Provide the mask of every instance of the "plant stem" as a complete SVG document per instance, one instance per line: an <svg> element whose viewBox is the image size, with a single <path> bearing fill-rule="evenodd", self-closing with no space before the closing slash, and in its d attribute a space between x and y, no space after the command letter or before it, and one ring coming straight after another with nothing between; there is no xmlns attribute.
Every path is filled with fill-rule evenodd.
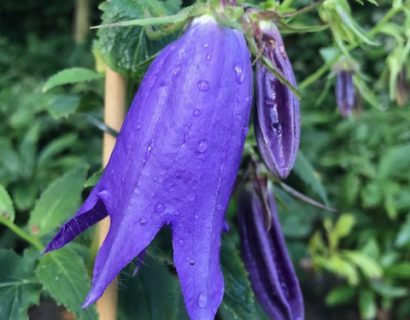
<svg viewBox="0 0 410 320"><path fill-rule="evenodd" d="M11 221L0 216L0 224L3 224L21 238L23 239L32 245L37 249L40 251L44 251L44 247L42 244L39 240L28 233L24 230L19 227Z"/></svg>
<svg viewBox="0 0 410 320"><path fill-rule="evenodd" d="M335 57L327 62L321 67L318 69L310 76L300 83L299 88L301 90L305 89L320 78L327 70L331 68L334 63L335 63L342 53L337 53ZM383 26L401 9L399 8L391 8L377 24L369 31L369 35L373 36L378 33ZM360 45L358 44L351 44L346 50L351 51Z"/></svg>

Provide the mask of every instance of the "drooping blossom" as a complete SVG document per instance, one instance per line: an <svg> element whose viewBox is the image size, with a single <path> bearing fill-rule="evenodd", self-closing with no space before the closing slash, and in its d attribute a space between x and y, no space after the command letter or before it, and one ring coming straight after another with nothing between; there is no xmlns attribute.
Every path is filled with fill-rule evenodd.
<svg viewBox="0 0 410 320"><path fill-rule="evenodd" d="M288 253L285 241L278 216L276 204L272 191L264 184L254 182L247 184L239 194L238 213L238 221L243 258L250 278L253 290L259 302L271 319L278 320L304 320L304 307L302 295L298 280ZM266 215L270 215L271 227L267 228L265 222Z"/></svg>
<svg viewBox="0 0 410 320"><path fill-rule="evenodd" d="M351 70L346 69L342 69L337 71L336 78L336 98L338 109L340 113L343 117L347 117L351 115L356 104L356 95L354 86L353 81L353 74Z"/></svg>
<svg viewBox="0 0 410 320"><path fill-rule="evenodd" d="M252 74L250 56L243 35L238 31L218 25L213 17L206 15L195 19L180 38L163 49L152 63L139 88L117 140L113 153L103 175L75 216L63 225L45 251L51 251L64 246L82 232L108 215L111 222L109 232L96 257L91 289L84 303L85 307L95 302L120 271L147 247L162 227L169 225L172 231L174 261L188 313L191 319L198 320L213 319L222 300L224 284L220 266L220 244L224 221L224 216L236 177L246 136L252 97Z"/></svg>

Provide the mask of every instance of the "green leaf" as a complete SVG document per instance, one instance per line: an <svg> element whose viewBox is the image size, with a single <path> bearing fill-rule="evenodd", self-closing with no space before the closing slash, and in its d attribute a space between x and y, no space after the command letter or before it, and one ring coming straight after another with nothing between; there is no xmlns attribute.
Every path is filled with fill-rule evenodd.
<svg viewBox="0 0 410 320"><path fill-rule="evenodd" d="M368 256L358 251L350 251L346 250L342 252L344 256L358 267L363 273L366 277L371 278L378 278L382 276L382 270L378 263L374 260Z"/></svg>
<svg viewBox="0 0 410 320"><path fill-rule="evenodd" d="M67 134L60 137L54 139L47 145L42 149L38 157L37 163L39 167L47 166L54 158L55 156L74 145L77 139L78 138L76 134ZM48 168L43 168L46 169Z"/></svg>
<svg viewBox="0 0 410 320"><path fill-rule="evenodd" d="M308 187L312 188L312 191L321 198L321 199L326 205L330 205L329 204L326 192L319 178L317 173L309 161L301 151L299 151L298 154L295 165L293 170L296 174Z"/></svg>
<svg viewBox="0 0 410 320"><path fill-rule="evenodd" d="M332 232L337 235L338 239L340 239L348 235L351 231L355 224L355 218L353 215L349 214L344 214L340 216L335 225Z"/></svg>
<svg viewBox="0 0 410 320"><path fill-rule="evenodd" d="M352 287L348 286L340 286L331 290L327 296L326 297L326 304L330 306L334 306L350 302L354 297L356 293L356 289Z"/></svg>
<svg viewBox="0 0 410 320"><path fill-rule="evenodd" d="M0 249L0 319L17 320L23 320L28 319L27 309L31 306L39 303L40 291L41 287L33 271L39 254L32 250L26 250L23 256L19 256L15 252L10 250Z"/></svg>
<svg viewBox="0 0 410 320"><path fill-rule="evenodd" d="M410 214L408 214L405 222L401 227L398 233L395 241L395 245L399 247L401 247L409 244L410 242Z"/></svg>
<svg viewBox="0 0 410 320"><path fill-rule="evenodd" d="M157 320L177 320L188 319L183 306L180 286L176 275L172 274L168 266L158 259L147 254L138 272L134 277L132 274L136 266L130 266L122 272L121 277L127 286L119 291L119 320L135 319L138 314L138 319Z"/></svg>
<svg viewBox="0 0 410 320"><path fill-rule="evenodd" d="M404 287L400 287L394 286L385 282L380 281L376 281L372 283L371 284L372 289L382 296L386 298L398 298L406 296L408 293L408 289Z"/></svg>
<svg viewBox="0 0 410 320"><path fill-rule="evenodd" d="M369 290L364 290L360 292L359 297L359 307L361 318L362 319L367 320L374 319L376 316L377 309L375 297L373 292Z"/></svg>
<svg viewBox="0 0 410 320"><path fill-rule="evenodd" d="M80 96L74 95L58 95L55 99L51 101L47 108L48 111L53 118L57 120L62 118L66 118L72 114L77 110L80 105L81 100Z"/></svg>
<svg viewBox="0 0 410 320"><path fill-rule="evenodd" d="M52 182L42 194L36 203L30 217L29 223L30 231L34 234L41 236L45 235L50 232L73 214L77 208L80 201L87 168L82 166L68 172L61 177Z"/></svg>
<svg viewBox="0 0 410 320"><path fill-rule="evenodd" d="M174 39L174 36L164 36L157 40L150 40L144 27L134 27L113 27L98 29L98 35L99 39L96 48L101 54L104 60L112 69L128 75L139 76L143 65L159 52L164 46ZM176 13L180 7L180 1L170 1L164 2L156 0L144 0L140 1L124 0L118 0L116 1L106 1L101 4L100 8L103 12L102 18L103 24L152 17L159 17L170 16ZM152 32L164 30L162 29L156 29Z"/></svg>
<svg viewBox="0 0 410 320"><path fill-rule="evenodd" d="M105 170L101 169L100 170L95 172L89 177L87 179L84 184L84 188L91 187L95 186L100 179L104 171Z"/></svg>
<svg viewBox="0 0 410 320"><path fill-rule="evenodd" d="M88 320L98 319L97 314L94 307L90 307L86 309L81 308L82 302L89 290L90 280L83 261L76 252L66 247L59 250L48 253L42 257L35 271L38 278L41 282L44 288L58 303L63 305L76 314L79 319Z"/></svg>
<svg viewBox="0 0 410 320"><path fill-rule="evenodd" d="M71 84L90 81L99 79L103 78L103 75L96 72L92 70L84 68L75 67L75 68L66 69L61 71L49 78L46 82L43 87L43 91L45 92L51 89L62 85Z"/></svg>
<svg viewBox="0 0 410 320"><path fill-rule="evenodd" d="M6 189L0 183L0 216L1 216L13 222L14 222L15 216L15 212L14 208L13 203Z"/></svg>
<svg viewBox="0 0 410 320"><path fill-rule="evenodd" d="M384 151L380 160L379 171L380 179L384 179L391 176L396 176L400 177L402 174L410 169L410 163L408 159L410 152L410 143L405 145L401 145L392 147Z"/></svg>
<svg viewBox="0 0 410 320"><path fill-rule="evenodd" d="M352 263L344 259L338 255L335 254L329 257L331 258L326 258L318 256L314 257L314 261L317 265L326 269L329 271L346 279L350 285L357 285L359 280L357 269L355 267Z"/></svg>
<svg viewBox="0 0 410 320"><path fill-rule="evenodd" d="M410 262L402 262L393 265L390 267L386 268L385 273L388 276L393 278L397 278L410 279Z"/></svg>
<svg viewBox="0 0 410 320"><path fill-rule="evenodd" d="M221 261L225 284L225 290L223 302L221 308L226 310L226 314L230 314L230 317L225 319L240 320L253 319L255 311L254 304L254 297L248 276L238 250L235 246L233 241L232 236L228 236L222 244Z"/></svg>

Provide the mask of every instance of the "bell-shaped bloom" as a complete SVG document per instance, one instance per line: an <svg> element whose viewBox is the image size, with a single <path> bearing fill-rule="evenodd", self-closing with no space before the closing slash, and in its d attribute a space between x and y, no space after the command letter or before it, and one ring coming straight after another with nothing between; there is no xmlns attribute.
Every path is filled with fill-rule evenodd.
<svg viewBox="0 0 410 320"><path fill-rule="evenodd" d="M351 115L356 104L356 97L355 90L353 82L353 75L352 71L342 69L337 72L336 77L336 98L338 109L340 113L343 117L347 117Z"/></svg>
<svg viewBox="0 0 410 320"><path fill-rule="evenodd" d="M303 299L299 283L286 247L285 241L277 214L277 210L273 194L270 190L258 188L254 184L250 184L240 192L238 207L239 212L238 221L243 258L256 296L259 302L271 319L278 320L304 320L304 308ZM271 223L270 229L266 228L265 219L266 215L270 215Z"/></svg>
<svg viewBox="0 0 410 320"><path fill-rule="evenodd" d="M252 73L250 55L244 37L240 32L220 25L210 16L203 16L195 19L182 36L162 50L152 63L139 88L119 135L111 157L102 177L76 215L65 224L47 247L47 251L59 249L80 233L108 215L111 222L108 234L97 255L93 272L92 287L85 301L84 306L94 303L122 269L145 249L163 226L169 225L172 231L174 262L180 281L186 307L191 319L198 320L213 319L222 300L224 284L220 266L220 239L224 224L224 216L234 184L240 162L247 130L252 98Z"/></svg>
<svg viewBox="0 0 410 320"><path fill-rule="evenodd" d="M256 72L257 100L256 99L257 114L255 118L255 132L258 146L262 157L269 170L274 174L280 178L286 178L289 174L293 167L296 159L300 138L300 113L299 100L291 90L285 85L261 63L258 63ZM292 86L296 87L296 82L292 66L286 53L283 41L277 28L273 23L262 21L259 26L257 41L262 54L277 68Z"/></svg>

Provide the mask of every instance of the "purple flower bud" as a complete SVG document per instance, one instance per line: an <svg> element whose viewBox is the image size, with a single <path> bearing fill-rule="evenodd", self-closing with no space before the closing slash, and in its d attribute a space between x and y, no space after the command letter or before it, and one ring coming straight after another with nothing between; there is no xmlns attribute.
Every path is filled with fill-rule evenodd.
<svg viewBox="0 0 410 320"><path fill-rule="evenodd" d="M356 103L356 99L355 90L353 82L353 76L352 71L348 70L339 70L336 75L336 95L337 105L340 113L343 117L347 117L351 115Z"/></svg>
<svg viewBox="0 0 410 320"><path fill-rule="evenodd" d="M255 118L255 132L259 149L265 163L271 172L281 178L286 178L292 169L295 162L300 140L300 115L299 100L290 89L283 84L268 70L260 63L258 63L256 76L257 84L257 115ZM258 43L263 53L293 86L296 87L296 82L291 63L288 58L285 49L281 36L274 23L260 22L260 35Z"/></svg>
<svg viewBox="0 0 410 320"><path fill-rule="evenodd" d="M102 177L76 215L64 225L48 246L46 251L55 250L65 245L80 233L109 214L111 222L109 232L96 258L93 275L92 287L85 301L84 307L94 303L122 269L145 249L164 225L171 225L174 259L188 313L193 320L213 319L222 300L224 287L220 263L220 239L224 224L224 217L239 166L247 129L251 105L252 85L252 72L249 52L243 35L238 31L219 26L213 17L203 16L194 20L183 36L165 48L152 63L139 88L120 133L114 150Z"/></svg>
<svg viewBox="0 0 410 320"><path fill-rule="evenodd" d="M304 320L304 308L303 299L298 280L288 253L278 217L275 201L271 191L256 189L255 185L249 185L239 194L239 227L242 251L245 265L250 277L253 289L258 300L268 315L274 320ZM268 231L265 226L264 217L267 213L272 217L272 227Z"/></svg>

